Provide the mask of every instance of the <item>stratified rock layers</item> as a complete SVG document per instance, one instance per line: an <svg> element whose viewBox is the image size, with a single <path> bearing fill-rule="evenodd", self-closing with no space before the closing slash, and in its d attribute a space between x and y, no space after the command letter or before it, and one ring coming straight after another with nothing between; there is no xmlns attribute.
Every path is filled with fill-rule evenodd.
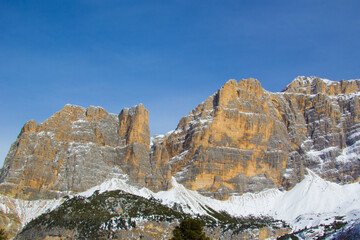
<svg viewBox="0 0 360 240"><path fill-rule="evenodd" d="M78 106L68 105L45 121L36 125L35 121L30 121L25 124L15 143L13 144L5 161L1 176L1 183L0 188L1 192L9 196L26 199L53 198L68 192L81 192L99 184L110 178L128 178L131 183L143 186L158 186L167 185L167 180L162 180L162 174L156 174L152 169L150 161L148 111L141 104L129 109L125 109L118 115L110 114L100 107L90 107L86 109ZM156 175L160 179L154 179Z"/></svg>
<svg viewBox="0 0 360 240"><path fill-rule="evenodd" d="M101 183L106 179L115 177L127 178L130 183L150 188L155 191L170 189L170 180L173 176L186 187L223 200L232 194L261 191L266 188L277 187L290 188L302 179L306 167L311 169L326 179L338 182L354 182L360 177L360 112L359 99L360 80L334 82L314 77L298 77L280 93L271 93L263 89L259 81L252 79L238 81L230 80L217 92L202 103L187 116L181 119L176 129L162 137L154 138L150 147L150 134L148 120L148 111L141 105L124 110L118 115L110 114L100 107L85 108L69 105L42 123L37 124L33 121L26 122L16 141L12 146L6 159L1 175L0 192L13 197L27 199L52 198L68 192L81 192Z"/></svg>
<svg viewBox="0 0 360 240"><path fill-rule="evenodd" d="M254 192L273 187L279 187L290 188L302 179L305 168L309 168L316 172L326 179L341 182L351 182L359 178L360 171L360 156L359 92L360 80L334 82L313 77L309 78L299 77L292 82L282 93L272 93L265 91L257 80L251 79L238 81L230 80L216 93L201 104L187 116L181 120L176 130L166 136L163 144L169 152L172 172L180 183L189 188L220 199L226 198L231 194L237 194L245 192Z"/></svg>

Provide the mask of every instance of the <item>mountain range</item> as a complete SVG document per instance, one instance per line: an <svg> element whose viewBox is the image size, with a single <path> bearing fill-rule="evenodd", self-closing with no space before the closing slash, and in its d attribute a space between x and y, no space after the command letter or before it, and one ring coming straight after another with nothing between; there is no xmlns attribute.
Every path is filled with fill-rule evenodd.
<svg viewBox="0 0 360 240"><path fill-rule="evenodd" d="M103 108L91 106L86 108L69 104L41 124L31 120L25 124L9 151L0 174L0 221L9 235L21 239L35 238L42 239L64 239L53 231L62 232L65 237L93 238L126 238L143 236L150 239L169 238L175 223L189 216L201 216L209 235L214 238L256 238L260 239L282 237L315 238L320 237L339 238L346 234L359 234L360 194L360 80L344 80L336 82L316 77L297 77L280 93L267 92L256 79L230 80L220 89L179 121L177 129L163 135L150 136L148 112L142 104L124 109L117 115L106 112ZM56 219L69 215L58 213L65 206L75 212L73 204L83 209L99 197L107 204L103 211L112 218L106 218L93 232L101 234L97 237L81 235L79 222L70 226L52 225L45 219L57 212ZM177 213L176 218L164 220L165 212L139 215L130 215L131 209L122 205L130 198L154 209L166 207ZM130 224L118 228L109 220L117 216ZM151 235L155 222L166 224L157 227L159 234ZM159 216L156 221L148 216ZM248 229L237 227L248 224Z"/></svg>

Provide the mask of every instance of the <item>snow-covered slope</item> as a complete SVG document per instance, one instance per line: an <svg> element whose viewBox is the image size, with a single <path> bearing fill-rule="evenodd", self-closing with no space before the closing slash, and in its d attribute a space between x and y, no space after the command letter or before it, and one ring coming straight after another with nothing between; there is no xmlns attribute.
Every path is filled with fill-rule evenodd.
<svg viewBox="0 0 360 240"><path fill-rule="evenodd" d="M39 200L29 201L18 199L11 198L6 196L0 195L0 210L5 214L13 215L11 214L18 215L20 221L23 226L31 220L35 218L45 212L45 211L54 209L58 206L64 201L63 199L47 200Z"/></svg>
<svg viewBox="0 0 360 240"><path fill-rule="evenodd" d="M277 189L271 189L256 193L247 193L240 196L234 196L225 201L222 201L200 195L198 192L187 189L182 185L177 183L175 179L172 180L173 187L169 190L155 193L145 188L138 188L127 184L125 180L117 179L112 179L85 192L78 194L84 196L90 196L96 191L100 192L115 190L122 190L126 192L147 198L153 197L161 201L165 204L171 206L176 203L181 205L185 212L195 214L206 214L205 208L209 207L217 211L225 211L234 216L244 216L251 215L258 216L265 215L286 221L296 229L300 229L306 227L316 226L330 220L336 216L345 216L350 220L360 218L360 184L356 183L345 185L340 185L326 181L321 178L314 173L308 170L308 174L303 181L298 184L291 190L282 192ZM1 196L0 201L0 208L3 212L10 213L16 213L20 218L21 223L24 225L33 218L37 217L48 209L52 209L58 206L64 200L47 200L27 201Z"/></svg>
<svg viewBox="0 0 360 240"><path fill-rule="evenodd" d="M360 184L356 183L344 185L340 185L330 182L324 180L308 169L308 174L303 181L298 184L291 190L282 194L273 207L275 211L273 216L277 216L291 224L300 228L307 226L308 227L320 224L318 221L326 216L326 218L337 216L343 216L351 212L358 211L360 212ZM302 219L311 218L315 221L309 222L304 226L304 221L298 221Z"/></svg>
<svg viewBox="0 0 360 240"><path fill-rule="evenodd" d="M153 194L154 197L161 200L167 204L178 203L194 213L204 214L205 212L202 206L207 206L218 211L225 211L235 216L243 216L252 215L256 216L265 215L280 219L285 221L297 229L318 225L336 216L346 216L350 220L356 218L360 218L360 184L356 183L344 185L341 185L324 180L308 169L308 174L303 181L298 184L291 190L282 192L276 189L271 189L263 191L259 193L247 193L240 196L235 196L226 201L221 201L203 196L196 192L187 189L173 180L173 188L169 191Z"/></svg>

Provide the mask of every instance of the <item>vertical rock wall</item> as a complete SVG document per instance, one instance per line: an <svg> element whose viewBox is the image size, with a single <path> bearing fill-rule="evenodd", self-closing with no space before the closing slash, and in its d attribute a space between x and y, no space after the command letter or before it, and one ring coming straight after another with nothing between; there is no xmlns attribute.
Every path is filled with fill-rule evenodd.
<svg viewBox="0 0 360 240"><path fill-rule="evenodd" d="M148 122L148 112L143 105L138 105L129 109L124 109L119 116L107 113L103 108L90 106L86 109L78 106L66 105L63 109L42 123L37 124L34 120L27 122L22 129L16 141L12 146L6 159L1 174L0 192L13 197L26 199L53 198L68 192L82 192L113 177L127 179L131 183L143 186L157 186L158 178L163 179L162 175L158 174L152 177L152 164L150 160L150 134ZM162 180L161 186L168 183Z"/></svg>

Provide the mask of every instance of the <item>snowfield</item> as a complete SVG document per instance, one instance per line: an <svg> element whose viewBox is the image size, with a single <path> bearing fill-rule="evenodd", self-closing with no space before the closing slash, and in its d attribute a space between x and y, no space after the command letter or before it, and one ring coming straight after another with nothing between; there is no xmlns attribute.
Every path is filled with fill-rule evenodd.
<svg viewBox="0 0 360 240"><path fill-rule="evenodd" d="M129 193L147 198L153 197L159 200L164 204L172 206L176 203L181 205L185 212L193 214L207 214L204 208L209 207L217 211L225 211L234 216L270 216L276 219L283 220L293 227L294 231L307 227L317 226L321 224L326 224L330 222L337 216L345 216L345 220L350 221L360 219L360 186L359 182L345 185L341 185L324 180L308 169L308 173L302 181L289 191L281 191L277 189L270 189L257 193L247 193L240 196L232 196L227 201L222 201L201 195L195 191L187 189L182 185L176 182L175 178L172 179L172 188L167 191L163 191L155 193L145 188L137 188L126 183L126 179L118 179L114 178L86 191L77 195L86 196L90 196L96 191L102 192L116 190L122 190ZM14 199L0 195L0 210L8 214L17 214L23 226L32 219L40 215L49 209L54 209L62 203L64 199L50 200L43 200L29 201Z"/></svg>

